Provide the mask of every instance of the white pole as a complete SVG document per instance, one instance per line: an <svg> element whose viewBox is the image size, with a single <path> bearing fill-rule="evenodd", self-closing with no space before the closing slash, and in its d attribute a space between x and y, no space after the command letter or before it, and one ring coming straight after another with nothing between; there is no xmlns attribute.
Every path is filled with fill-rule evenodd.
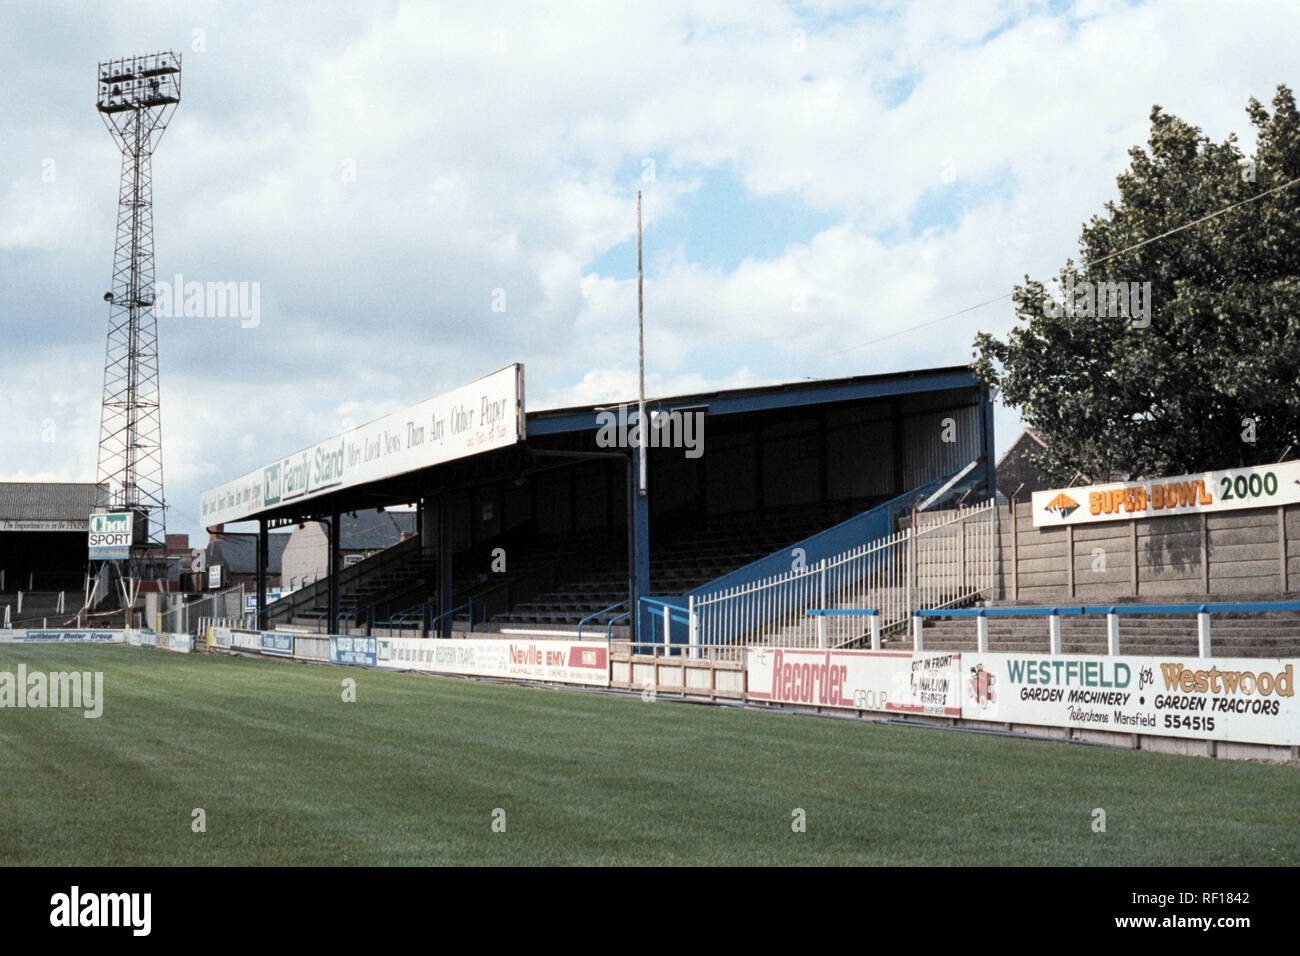
<svg viewBox="0 0 1300 956"><path fill-rule="evenodd" d="M1204 658L1211 657L1210 615L1204 612L1199 612L1197 616L1198 630L1199 655Z"/></svg>
<svg viewBox="0 0 1300 956"><path fill-rule="evenodd" d="M823 649L829 648L829 640L827 630L827 617L824 615L816 615L816 627L818 646Z"/></svg>
<svg viewBox="0 0 1300 956"><path fill-rule="evenodd" d="M881 635L881 623L879 614L873 614L869 616L869 621L871 640L871 648L876 651L880 651Z"/></svg>
<svg viewBox="0 0 1300 956"><path fill-rule="evenodd" d="M638 279L638 332L639 366L638 433L639 461L639 481L638 492L640 496L647 496L647 424L645 418L645 375L643 313L642 223L641 193L638 189L637 196L637 257Z"/></svg>
<svg viewBox="0 0 1300 956"><path fill-rule="evenodd" d="M986 616L981 615L976 616L977 624L977 648L979 653L989 653L988 620Z"/></svg>
<svg viewBox="0 0 1300 956"><path fill-rule="evenodd" d="M913 600L913 590L914 582L913 578L914 556L914 526L910 523L907 532L906 580L907 605L905 610L909 613L916 609ZM913 523L915 518L915 512L913 512Z"/></svg>
<svg viewBox="0 0 1300 956"><path fill-rule="evenodd" d="M688 596L688 614L689 622L688 641L691 647L691 655L697 659L702 656L702 650L699 646L699 629L694 594Z"/></svg>
<svg viewBox="0 0 1300 956"><path fill-rule="evenodd" d="M1115 613L1107 613L1107 619L1108 641L1108 653L1113 656L1119 655L1119 615Z"/></svg>
<svg viewBox="0 0 1300 956"><path fill-rule="evenodd" d="M1061 622L1059 614L1054 613L1049 616L1049 634L1050 654L1055 656L1061 654Z"/></svg>
<svg viewBox="0 0 1300 956"><path fill-rule="evenodd" d="M923 652L923 619L919 616L914 615L912 618L913 626L913 630L914 652Z"/></svg>

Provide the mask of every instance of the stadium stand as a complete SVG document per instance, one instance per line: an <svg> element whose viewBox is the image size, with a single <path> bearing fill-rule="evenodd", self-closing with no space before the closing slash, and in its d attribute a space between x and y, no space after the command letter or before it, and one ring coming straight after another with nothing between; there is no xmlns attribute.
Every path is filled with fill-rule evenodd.
<svg viewBox="0 0 1300 956"><path fill-rule="evenodd" d="M106 500L107 487L93 483L54 483L0 482L0 615L7 607L10 620L38 620L60 613L63 608L79 606L88 566L87 537L90 512Z"/></svg>
<svg viewBox="0 0 1300 956"><path fill-rule="evenodd" d="M594 406L527 412L527 439L511 446L257 513L268 531L381 505L417 504L413 535L348 567L337 556L332 573L267 607L265 623L310 625L339 632L395 626L435 627L441 633L468 628L574 628L587 617L595 627L623 614L629 593L682 595L749 568L762 569L765 557L789 564L782 550L969 465L976 484L992 486L992 420L990 399L968 368L958 367L656 398L647 404L650 414L699 415L703 454L676 445L648 449L649 495L637 497L631 487L633 449L601 442L602 419L618 406ZM331 628L331 577L336 589L338 624ZM859 529L870 537L892 529L874 524Z"/></svg>

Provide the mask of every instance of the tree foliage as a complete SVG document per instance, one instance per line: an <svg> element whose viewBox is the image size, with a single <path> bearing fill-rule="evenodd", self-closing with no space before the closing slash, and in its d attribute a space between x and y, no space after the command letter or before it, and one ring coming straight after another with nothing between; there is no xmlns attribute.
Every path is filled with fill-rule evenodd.
<svg viewBox="0 0 1300 956"><path fill-rule="evenodd" d="M1275 461L1290 445L1300 452L1300 182L1162 239L1147 240L1300 178L1300 119L1292 90L1279 85L1271 114L1252 97L1246 110L1258 134L1254 156L1244 156L1233 135L1218 145L1192 126L1154 106L1148 149L1130 149L1131 166L1118 177L1119 199L1082 227L1079 267L1068 259L1053 289L1028 277L1013 292L1018 322L1003 341L982 331L976 338L974 368L982 380L999 388L1003 403L1017 409L1048 446L1035 460L1050 478L1063 483L1080 474L1091 479L1167 475ZM1067 314L1060 306L1071 276L1079 304L1084 282L1150 283L1149 317L1106 315Z"/></svg>

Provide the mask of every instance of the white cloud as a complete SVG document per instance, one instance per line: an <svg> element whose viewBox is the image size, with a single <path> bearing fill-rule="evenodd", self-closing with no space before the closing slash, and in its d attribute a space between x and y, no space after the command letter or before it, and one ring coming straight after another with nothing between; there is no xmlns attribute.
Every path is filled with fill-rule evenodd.
<svg viewBox="0 0 1300 956"><path fill-rule="evenodd" d="M682 6L633 4L323 5L305 24L295 10L156 7L159 36L183 37L206 23L209 52L186 54L186 97L154 160L159 275L261 283L262 326L172 323L161 328L167 497L185 513L202 487L372 416L437 393L518 359L527 365L531 407L623 400L635 395L635 281L598 272L592 264L634 236L633 192L646 186L648 382L655 394L965 362L975 329L1005 330L1013 316L1006 300L922 331L850 348L1004 293L1027 272L1043 278L1075 252L1080 224L1111 198L1129 146L1146 141L1149 107L1157 102L1221 139L1231 130L1249 143L1245 98L1268 99L1293 68L1292 42L1300 16L1289 2L1252 4L1251 17L1217 3L1088 1L1058 15L1038 3L860 4L715 1ZM0 438L14 450L3 473L93 478L105 312L97 300L109 275L118 162L83 95L101 41L67 48L68 13L33 9L0 47L48 74L41 101L6 116L0 141L0 281L9 292ZM831 223L812 234L794 232L725 268L693 260L671 232L717 169L733 174L755 197L790 197ZM686 220L693 241L743 249L749 240L724 215ZM89 34L135 44L130 11L96 11ZM48 407L69 422L54 444L31 438ZM41 160L57 159L58 185L43 190ZM640 183L643 158L655 159L656 181ZM62 382L63 405L55 406L47 382ZM506 312L492 311L495 289L505 290Z"/></svg>

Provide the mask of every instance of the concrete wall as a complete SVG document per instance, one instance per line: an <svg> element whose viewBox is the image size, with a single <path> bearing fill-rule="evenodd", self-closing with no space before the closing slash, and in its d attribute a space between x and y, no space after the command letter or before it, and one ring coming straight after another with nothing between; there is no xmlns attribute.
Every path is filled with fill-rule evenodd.
<svg viewBox="0 0 1300 956"><path fill-rule="evenodd" d="M1024 604L1087 603L1212 598L1223 600L1265 599L1300 595L1300 505L1214 513L1201 516L1154 517L1063 527L1035 528L1029 501L1014 504L1014 525L1010 506L999 509L997 556L998 600Z"/></svg>
<svg viewBox="0 0 1300 956"><path fill-rule="evenodd" d="M283 553L281 561L281 586L296 589L328 575L328 550L329 544L327 524L313 521L293 531Z"/></svg>

